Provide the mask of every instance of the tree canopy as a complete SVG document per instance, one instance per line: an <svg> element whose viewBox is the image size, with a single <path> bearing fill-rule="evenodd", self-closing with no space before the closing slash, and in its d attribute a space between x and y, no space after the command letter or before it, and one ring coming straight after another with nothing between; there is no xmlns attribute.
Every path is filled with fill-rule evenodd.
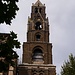
<svg viewBox="0 0 75 75"><path fill-rule="evenodd" d="M17 39L17 35L12 31L13 32L9 32L11 33L6 36L0 35L0 72L1 72L5 71L3 72L8 71L9 67L9 65L14 66L15 63L14 63L13 59L17 59L18 57L17 53L14 51L14 48L20 48L20 43Z"/></svg>
<svg viewBox="0 0 75 75"><path fill-rule="evenodd" d="M14 17L15 19L16 11L20 10L19 9L16 3L17 2L19 1L17 0L0 0L0 23L5 23L10 25L11 23L11 21Z"/></svg>
<svg viewBox="0 0 75 75"><path fill-rule="evenodd" d="M75 75L75 56L72 55L74 54L70 54L69 56L69 60L66 61L63 65L61 71L61 75Z"/></svg>

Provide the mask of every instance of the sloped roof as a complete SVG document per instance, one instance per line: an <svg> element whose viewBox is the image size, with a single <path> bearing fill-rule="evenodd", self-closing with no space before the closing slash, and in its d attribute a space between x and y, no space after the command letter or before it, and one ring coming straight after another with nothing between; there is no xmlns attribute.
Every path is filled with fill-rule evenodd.
<svg viewBox="0 0 75 75"><path fill-rule="evenodd" d="M41 3L40 0L36 0L38 1L33 5L36 6L43 6L45 5Z"/></svg>

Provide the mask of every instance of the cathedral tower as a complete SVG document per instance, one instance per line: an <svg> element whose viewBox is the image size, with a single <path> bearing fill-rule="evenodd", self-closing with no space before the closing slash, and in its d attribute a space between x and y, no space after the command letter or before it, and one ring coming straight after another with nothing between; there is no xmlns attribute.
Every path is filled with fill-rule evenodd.
<svg viewBox="0 0 75 75"><path fill-rule="evenodd" d="M52 62L52 43L49 43L49 34L50 36L49 29L49 24L48 17L46 17L45 8L46 10L45 4L42 4L39 0L34 4L32 4L31 15L32 16L28 17L28 21L27 28L28 26L27 35L27 42L24 42L23 45L23 62L20 66L19 64L19 75L23 75L21 74L26 75L56 75L55 67Z"/></svg>

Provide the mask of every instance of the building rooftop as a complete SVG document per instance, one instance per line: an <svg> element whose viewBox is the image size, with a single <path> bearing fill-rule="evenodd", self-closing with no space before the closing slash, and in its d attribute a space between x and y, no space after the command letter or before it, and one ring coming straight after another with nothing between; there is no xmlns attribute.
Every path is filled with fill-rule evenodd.
<svg viewBox="0 0 75 75"><path fill-rule="evenodd" d="M43 4L39 1L41 0L36 0L38 1L34 4L33 2L33 6L45 6L45 4Z"/></svg>

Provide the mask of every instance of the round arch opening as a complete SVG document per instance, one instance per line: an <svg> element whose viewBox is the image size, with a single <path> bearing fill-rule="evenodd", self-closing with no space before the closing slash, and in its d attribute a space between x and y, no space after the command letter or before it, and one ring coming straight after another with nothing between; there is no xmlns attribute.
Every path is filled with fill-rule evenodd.
<svg viewBox="0 0 75 75"><path fill-rule="evenodd" d="M39 33L36 33L34 39L35 37L35 41L40 41L41 39L41 33L37 32Z"/></svg>
<svg viewBox="0 0 75 75"><path fill-rule="evenodd" d="M37 30L41 30L42 28L42 26L41 21L40 23L39 21L35 23L35 29Z"/></svg>
<svg viewBox="0 0 75 75"><path fill-rule="evenodd" d="M35 63L43 63L44 62L43 59L43 53L41 49L40 48L36 48L35 50L34 48L32 59L34 64Z"/></svg>

